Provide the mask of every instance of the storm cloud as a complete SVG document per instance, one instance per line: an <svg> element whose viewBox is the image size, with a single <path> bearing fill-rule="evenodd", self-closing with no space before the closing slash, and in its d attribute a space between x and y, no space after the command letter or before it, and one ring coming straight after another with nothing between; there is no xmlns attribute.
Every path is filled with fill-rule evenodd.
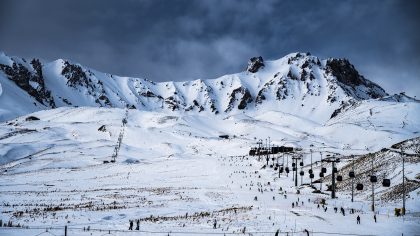
<svg viewBox="0 0 420 236"><path fill-rule="evenodd" d="M280 1L188 0L112 1L94 0L88 1L66 0L62 1L48 0L32 1L14 0L4 1L0 1L0 49L7 54L30 58L34 57L50 60L65 58L104 72L127 76L147 78L156 81L203 79L215 78L219 76L244 70L248 59L253 56L263 56L266 60L277 59L291 52L309 52L322 58L333 57L348 58L365 77L381 85L390 93L405 91L412 96L420 97L420 33L418 29L420 9L419 1L366 0L340 1Z"/></svg>

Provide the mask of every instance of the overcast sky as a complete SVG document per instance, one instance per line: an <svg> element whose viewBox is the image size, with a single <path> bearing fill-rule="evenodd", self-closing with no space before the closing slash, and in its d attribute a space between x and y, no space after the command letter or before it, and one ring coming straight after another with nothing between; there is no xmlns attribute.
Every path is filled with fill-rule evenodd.
<svg viewBox="0 0 420 236"><path fill-rule="evenodd" d="M357 0L347 1L326 0L314 1L279 1L263 0L259 1L209 0L196 1L156 0L145 1L99 0L27 0L1 0L0 5L0 50L10 55L30 58L34 57L50 60L65 58L104 72L127 76L148 78L155 81L207 79L244 70L250 57L262 55L265 60L277 59L291 52L309 52L321 58L334 57L347 57L365 77L379 84L391 93L406 91L408 95L420 97L420 1Z"/></svg>

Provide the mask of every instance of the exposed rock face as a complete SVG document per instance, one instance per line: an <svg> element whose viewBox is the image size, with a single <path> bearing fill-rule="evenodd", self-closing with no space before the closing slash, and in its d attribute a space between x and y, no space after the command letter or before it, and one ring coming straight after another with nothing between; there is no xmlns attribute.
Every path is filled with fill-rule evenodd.
<svg viewBox="0 0 420 236"><path fill-rule="evenodd" d="M248 103L251 103L253 99L248 89L241 86L233 90L231 94L230 95L229 104L225 112L231 111L233 109L235 102L235 101L239 100L239 102L238 109L241 110L245 109ZM240 100L239 98L238 100L237 96L241 96Z"/></svg>
<svg viewBox="0 0 420 236"><path fill-rule="evenodd" d="M363 84L361 77L357 71L351 63L346 59L332 59L327 61L326 65L327 71L331 73L336 77L338 81L344 84L349 85L357 86Z"/></svg>
<svg viewBox="0 0 420 236"><path fill-rule="evenodd" d="M335 110L334 111L331 116L330 118L333 118L349 109L349 108L353 106L357 106L359 103L357 101L353 100L348 100L350 101L343 102L339 108Z"/></svg>
<svg viewBox="0 0 420 236"><path fill-rule="evenodd" d="M243 97L242 97L238 106L238 109L241 110L245 109L248 103L251 103L252 101L253 100L251 95L248 89L245 89Z"/></svg>
<svg viewBox="0 0 420 236"><path fill-rule="evenodd" d="M264 67L263 59L260 55L259 57L252 57L248 63L247 71L252 73L256 73L261 67Z"/></svg>
<svg viewBox="0 0 420 236"><path fill-rule="evenodd" d="M365 90L371 98L379 98L388 95L380 86L368 80L361 76L351 63L346 59L330 59L326 61L326 71L336 77L338 82L342 84L339 84L345 86L341 86L348 94L353 96L359 99L366 99L363 97L358 96L357 91L359 86L363 86Z"/></svg>
<svg viewBox="0 0 420 236"><path fill-rule="evenodd" d="M67 61L64 63L64 67L61 73L61 74L67 78L67 85L72 86L70 87L75 87L78 85L87 87L89 84L88 78L87 77L83 70L80 66L71 64Z"/></svg>
<svg viewBox="0 0 420 236"><path fill-rule="evenodd" d="M35 98L38 102L46 106L50 107L55 108L55 103L50 91L45 88L44 80L42 72L42 66L39 60L33 59L30 64L31 64L32 68L28 68L21 64L16 62L13 62L12 66L0 64L0 68L6 75L8 79L14 82L17 86L26 91L30 95Z"/></svg>

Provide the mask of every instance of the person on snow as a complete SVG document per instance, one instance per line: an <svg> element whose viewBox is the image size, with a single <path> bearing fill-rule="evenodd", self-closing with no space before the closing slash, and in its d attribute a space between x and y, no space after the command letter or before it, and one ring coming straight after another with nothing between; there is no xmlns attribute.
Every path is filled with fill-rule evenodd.
<svg viewBox="0 0 420 236"><path fill-rule="evenodd" d="M358 214L357 219L357 224L360 224L360 216Z"/></svg>
<svg viewBox="0 0 420 236"><path fill-rule="evenodd" d="M133 222L131 219L129 222L129 230L133 230Z"/></svg>

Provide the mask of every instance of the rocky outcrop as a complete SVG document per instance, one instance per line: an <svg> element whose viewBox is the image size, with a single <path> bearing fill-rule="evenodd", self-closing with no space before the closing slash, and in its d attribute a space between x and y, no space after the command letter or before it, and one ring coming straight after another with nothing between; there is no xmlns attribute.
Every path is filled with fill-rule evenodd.
<svg viewBox="0 0 420 236"><path fill-rule="evenodd" d="M366 99L366 97L360 95L358 92L360 90L359 86L363 87L363 92L368 94L370 98L380 98L388 95L380 86L368 80L361 76L351 63L346 59L328 59L326 62L326 72L329 73L335 77L339 83L340 86L346 91L348 95L355 97L357 99Z"/></svg>
<svg viewBox="0 0 420 236"><path fill-rule="evenodd" d="M262 57L260 56L258 57L252 57L248 63L247 71L253 73L257 73L260 68L264 67L264 62Z"/></svg>
<svg viewBox="0 0 420 236"><path fill-rule="evenodd" d="M42 65L38 59L33 59L30 64L31 68L27 68L22 64L14 61L11 66L0 64L0 69L6 74L7 78L15 83L19 87L25 91L31 96L35 98L38 102L46 106L54 108L56 107L54 100L51 95L50 91L46 89L42 72Z"/></svg>
<svg viewBox="0 0 420 236"><path fill-rule="evenodd" d="M90 85L87 76L83 70L79 65L75 65L68 63L70 62L65 61L64 63L64 67L61 73L63 76L67 78L67 85L72 86L70 87L82 86L87 87Z"/></svg>
<svg viewBox="0 0 420 236"><path fill-rule="evenodd" d="M237 96L241 96L240 100L239 98L239 102L238 109L241 110L242 110L246 108L248 103L251 103L253 99L248 89L241 86L233 90L229 97L229 101L228 106L225 111L226 112L231 111L233 108L236 100L237 102Z"/></svg>
<svg viewBox="0 0 420 236"><path fill-rule="evenodd" d="M350 101L342 102L342 103L338 109L334 110L334 111L331 116L330 119L331 117L331 119L348 110L350 109L348 108L359 105L359 103L358 102L353 100L348 100Z"/></svg>

